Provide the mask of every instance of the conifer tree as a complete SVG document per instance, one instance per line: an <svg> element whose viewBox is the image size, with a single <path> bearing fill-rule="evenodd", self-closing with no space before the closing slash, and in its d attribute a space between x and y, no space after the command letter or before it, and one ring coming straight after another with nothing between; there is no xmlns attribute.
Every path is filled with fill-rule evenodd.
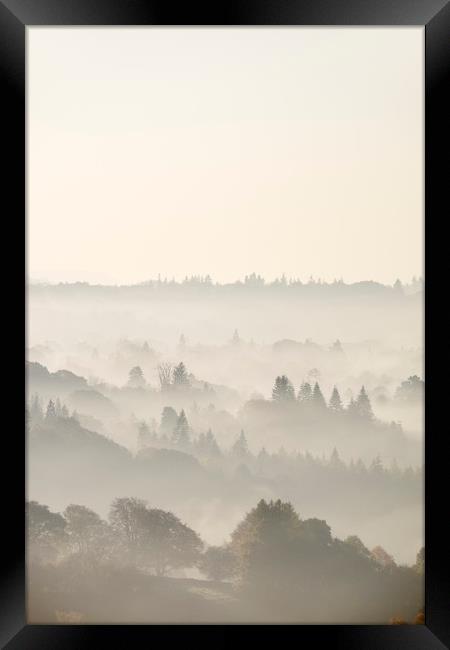
<svg viewBox="0 0 450 650"><path fill-rule="evenodd" d="M335 385L329 402L329 409L335 412L342 412L343 408L341 399L338 391L336 387Z"/></svg>
<svg viewBox="0 0 450 650"><path fill-rule="evenodd" d="M241 459L245 458L249 456L249 451L247 441L243 430L241 430L240 434L233 446L231 450L231 453L234 458Z"/></svg>
<svg viewBox="0 0 450 650"><path fill-rule="evenodd" d="M363 385L357 398L356 403L356 412L360 417L364 419L369 420L373 419L374 417L371 405L370 400Z"/></svg>
<svg viewBox="0 0 450 650"><path fill-rule="evenodd" d="M56 419L56 411L54 402L50 399L47 406L46 413L46 420Z"/></svg>
<svg viewBox="0 0 450 650"><path fill-rule="evenodd" d="M340 458L340 457L336 448L335 446L334 448L330 458L330 466L336 468L343 467L344 464Z"/></svg>
<svg viewBox="0 0 450 650"><path fill-rule="evenodd" d="M303 403L305 403L310 402L310 401L312 397L312 388L309 382L303 382L301 385L298 395L298 400Z"/></svg>
<svg viewBox="0 0 450 650"><path fill-rule="evenodd" d="M272 391L272 396L273 400L278 401L290 401L295 399L295 394L293 386L289 379L284 375L280 376L277 376L274 387Z"/></svg>
<svg viewBox="0 0 450 650"><path fill-rule="evenodd" d="M183 362L181 362L173 369L173 385L178 388L185 387L189 387L189 380L186 368Z"/></svg>
<svg viewBox="0 0 450 650"><path fill-rule="evenodd" d="M318 382L316 382L313 389L311 401L315 408L320 409L325 409L326 407L325 399L324 398L319 385Z"/></svg>
<svg viewBox="0 0 450 650"><path fill-rule="evenodd" d="M177 422L173 432L172 441L176 445L183 448L187 448L190 443L190 437L189 439L190 430L187 418L184 409L182 409L179 414Z"/></svg>

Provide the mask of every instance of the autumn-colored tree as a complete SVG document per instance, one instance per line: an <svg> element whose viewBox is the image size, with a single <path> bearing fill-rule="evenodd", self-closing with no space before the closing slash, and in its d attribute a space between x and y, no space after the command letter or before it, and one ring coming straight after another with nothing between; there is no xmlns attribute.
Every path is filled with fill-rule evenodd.
<svg viewBox="0 0 450 650"><path fill-rule="evenodd" d="M389 567L395 567L396 565L394 558L385 551L382 547L378 545L372 549L371 554L375 561L380 565L386 568Z"/></svg>

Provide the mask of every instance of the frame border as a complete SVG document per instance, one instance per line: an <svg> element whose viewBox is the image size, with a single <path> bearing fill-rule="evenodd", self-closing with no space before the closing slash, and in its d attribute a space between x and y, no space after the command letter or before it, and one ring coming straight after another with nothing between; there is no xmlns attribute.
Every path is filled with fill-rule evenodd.
<svg viewBox="0 0 450 650"><path fill-rule="evenodd" d="M425 503L426 563L425 586L425 625L412 626L297 625L295 632L299 640L316 645L322 642L347 650L404 648L431 650L450 647L450 609L448 537L443 532L445 510L439 501L448 494L448 458L445 453L446 437L440 419L444 422L445 388L434 377L442 360L442 345L449 337L441 318L431 318L433 291L439 292L439 280L446 275L446 241L440 234L440 220L444 218L448 183L448 141L445 137L445 120L450 113L446 91L450 62L448 39L450 31L450 4L445 0L348 0L345 4L335 0L291 0L275 1L241 0L239 5L199 7L191 4L177 5L143 0L5 0L0 0L0 71L5 127L1 149L7 161L7 181L3 185L8 217L4 222L4 241L16 243L23 270L27 264L23 243L25 239L25 35L27 26L106 25L191 26L195 25L378 26L425 26L425 320L426 342L425 373L427 382L425 418ZM0 587L0 646L13 649L38 647L57 648L98 647L99 642L122 646L150 640L148 625L27 625L25 614L25 542L24 535L25 467L25 438L15 425L6 432L9 438L5 456L12 471L9 478L2 472L6 507L5 520L10 522L8 533L3 535L4 546ZM22 299L23 284L17 291L10 287L11 267L6 267L4 276L8 281L7 305L14 304L14 314L23 314L22 327L26 327L26 305ZM9 338L11 351L23 345L26 330L10 325ZM17 412L23 412L23 398L17 390ZM436 333L429 337L431 321ZM19 370L19 382L24 380Z"/></svg>

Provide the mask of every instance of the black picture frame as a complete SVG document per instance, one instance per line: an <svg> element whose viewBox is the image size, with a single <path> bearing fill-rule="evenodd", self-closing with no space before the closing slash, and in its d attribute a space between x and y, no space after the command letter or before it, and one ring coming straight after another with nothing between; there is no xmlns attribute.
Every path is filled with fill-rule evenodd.
<svg viewBox="0 0 450 650"><path fill-rule="evenodd" d="M448 142L445 119L450 113L446 90L449 66L450 5L444 0L321 0L245 1L200 7L190 3L179 4L140 0L0 0L0 64L2 88L0 105L3 113L2 158L6 164L2 184L3 240L9 250L17 244L14 271L9 264L4 273L8 286L5 299L19 322L10 321L8 347L13 356L9 368L17 367L17 352L23 348L26 314L21 269L25 269L25 136L25 34L27 26L100 25L340 25L425 26L425 288L426 375L425 498L426 560L425 591L425 625L347 626L294 626L297 640L310 648L327 642L331 648L388 650L403 648L433 650L450 646L450 601L448 585L449 561L447 524L448 470L449 461L446 452L445 388L438 378L438 368L446 366L442 350L448 347L444 320L434 300L436 294L445 306L445 290L441 283L445 277L446 243L441 233L445 217L448 180ZM155 631L143 625L119 626L26 625L25 612L25 550L24 517L26 454L24 432L16 417L14 426L3 432L4 521L8 522L8 534L3 534L2 577L0 588L0 643L7 648L84 648L106 643L122 647L133 647L153 641ZM17 387L26 383L20 370L13 388L18 413L23 412L23 396ZM225 639L234 626L225 625ZM7 467L11 469L10 476L5 479Z"/></svg>

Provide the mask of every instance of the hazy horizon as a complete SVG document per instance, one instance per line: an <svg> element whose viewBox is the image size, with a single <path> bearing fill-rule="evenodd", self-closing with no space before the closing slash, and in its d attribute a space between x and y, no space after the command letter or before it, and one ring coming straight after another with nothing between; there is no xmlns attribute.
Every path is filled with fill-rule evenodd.
<svg viewBox="0 0 450 650"><path fill-rule="evenodd" d="M59 284L74 284L81 283L93 286L139 286L154 282L174 282L181 285L185 279L190 279L195 277L203 279L210 278L211 282L220 286L231 284L245 283L245 278L251 276L254 272L250 272L243 276L231 278L226 282L219 282L215 277L208 273L200 274L193 276L164 276L150 277L128 283L122 282L101 282L74 279L66 281L56 279L52 280L42 277L27 277L26 280L29 285L40 284L56 285ZM399 280L403 285L407 285L411 283L415 280L419 282L424 281L422 275L402 278L397 278L392 282L382 282L378 280L370 278L364 278L356 279L350 282L341 276L325 279L322 277L288 277L283 272L270 278L260 276L266 285L269 285L275 281L280 280L284 277L288 283L291 281L299 281L305 285L312 281L317 284L331 284L337 282L349 285L361 283L374 283L389 286L393 285L395 281Z"/></svg>

